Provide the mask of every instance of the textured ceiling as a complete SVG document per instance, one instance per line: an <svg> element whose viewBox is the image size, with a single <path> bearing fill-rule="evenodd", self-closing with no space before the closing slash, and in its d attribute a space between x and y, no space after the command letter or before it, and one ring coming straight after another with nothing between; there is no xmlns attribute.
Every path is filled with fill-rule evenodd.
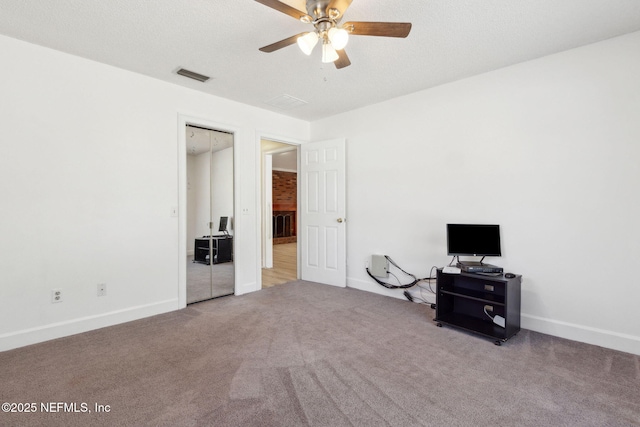
<svg viewBox="0 0 640 427"><path fill-rule="evenodd" d="M48 47L240 102L310 121L517 63L640 30L640 0L354 0L343 21L377 21L412 22L413 28L407 39L352 36L346 49L353 65L340 70L329 64L321 64L319 47L308 58L294 45L272 53L259 52L258 48L307 30L311 27L252 0L0 0L0 34ZM267 101L283 95L303 100L307 104L283 109L269 105ZM205 84L175 74L182 67L212 77ZM288 4L304 11L304 0L284 0Z"/></svg>

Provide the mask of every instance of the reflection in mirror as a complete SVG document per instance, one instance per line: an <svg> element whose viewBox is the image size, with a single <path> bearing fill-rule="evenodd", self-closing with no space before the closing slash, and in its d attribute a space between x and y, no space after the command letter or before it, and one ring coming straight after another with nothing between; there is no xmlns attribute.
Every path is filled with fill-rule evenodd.
<svg viewBox="0 0 640 427"><path fill-rule="evenodd" d="M233 214L234 201L233 196L233 134L187 125L186 130L187 164L187 304L193 303L234 293L235 286L233 252Z"/></svg>

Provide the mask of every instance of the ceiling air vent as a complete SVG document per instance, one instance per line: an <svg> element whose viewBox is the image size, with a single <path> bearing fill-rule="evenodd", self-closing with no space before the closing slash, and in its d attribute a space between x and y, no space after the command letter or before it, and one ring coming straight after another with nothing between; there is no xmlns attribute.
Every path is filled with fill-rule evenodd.
<svg viewBox="0 0 640 427"><path fill-rule="evenodd" d="M177 71L177 74L196 80L201 82L205 82L211 78L209 77L201 74L188 70L182 68Z"/></svg>
<svg viewBox="0 0 640 427"><path fill-rule="evenodd" d="M285 110L291 109L297 107L307 104L307 102L298 98L285 94L283 94L276 97L266 101L266 103L280 109Z"/></svg>

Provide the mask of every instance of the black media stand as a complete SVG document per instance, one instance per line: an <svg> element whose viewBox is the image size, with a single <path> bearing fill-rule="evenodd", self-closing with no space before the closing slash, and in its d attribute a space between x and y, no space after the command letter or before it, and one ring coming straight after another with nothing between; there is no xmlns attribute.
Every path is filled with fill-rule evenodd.
<svg viewBox="0 0 640 427"><path fill-rule="evenodd" d="M211 244L213 252L213 257L210 256L210 241L209 236L204 236L201 238L196 238L194 246L194 257L193 262L196 263L210 264L211 262L215 264L233 261L233 237L228 235L220 235L218 236L211 236Z"/></svg>
<svg viewBox="0 0 640 427"><path fill-rule="evenodd" d="M469 273L451 274L445 273L439 268L437 272L436 299L436 316L434 320L439 327L445 324L477 333L493 339L496 345L500 345L517 333L520 329L521 283L522 276L517 275L513 278L505 278L502 274L493 276ZM504 327L499 326L490 317L501 316L504 320Z"/></svg>

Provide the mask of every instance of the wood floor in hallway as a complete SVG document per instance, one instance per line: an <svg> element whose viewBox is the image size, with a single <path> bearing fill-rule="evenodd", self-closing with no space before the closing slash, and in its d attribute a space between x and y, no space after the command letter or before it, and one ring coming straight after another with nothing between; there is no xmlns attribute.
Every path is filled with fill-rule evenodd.
<svg viewBox="0 0 640 427"><path fill-rule="evenodd" d="M284 283L296 280L297 278L297 243L287 243L285 244L273 245L273 268L262 268L262 287L265 288Z"/></svg>

